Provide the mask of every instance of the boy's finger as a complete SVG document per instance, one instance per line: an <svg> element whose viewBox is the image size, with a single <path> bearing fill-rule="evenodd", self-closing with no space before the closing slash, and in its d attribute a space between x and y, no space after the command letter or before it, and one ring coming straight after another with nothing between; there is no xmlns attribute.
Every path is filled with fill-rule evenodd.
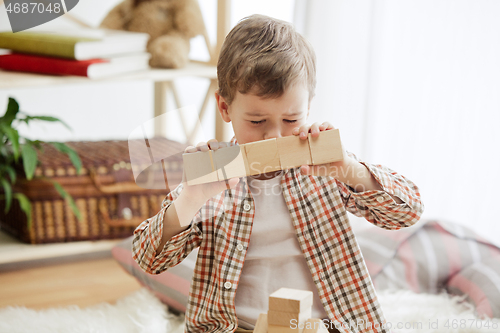
<svg viewBox="0 0 500 333"><path fill-rule="evenodd" d="M309 175L309 173L310 169L308 165L302 165L300 168L300 170L301 174L305 175Z"/></svg>
<svg viewBox="0 0 500 333"><path fill-rule="evenodd" d="M313 137L317 137L319 136L320 128L320 124L316 122L311 125L310 132L312 136Z"/></svg>
<svg viewBox="0 0 500 333"><path fill-rule="evenodd" d="M325 130L328 130L335 129L329 122L325 122L321 125L325 127Z"/></svg>
<svg viewBox="0 0 500 333"><path fill-rule="evenodd" d="M185 153L193 153L197 151L197 148L193 146L189 146L185 149Z"/></svg>
<svg viewBox="0 0 500 333"><path fill-rule="evenodd" d="M213 150L218 150L216 149L220 148L220 146L219 142L215 139L212 139L207 142L208 147Z"/></svg>
<svg viewBox="0 0 500 333"><path fill-rule="evenodd" d="M208 146L206 142L201 142L196 145L196 146L198 149L199 150L205 152L209 150Z"/></svg>
<svg viewBox="0 0 500 333"><path fill-rule="evenodd" d="M308 135L309 131L311 125L309 124L303 124L299 129L299 135L301 139L306 139Z"/></svg>

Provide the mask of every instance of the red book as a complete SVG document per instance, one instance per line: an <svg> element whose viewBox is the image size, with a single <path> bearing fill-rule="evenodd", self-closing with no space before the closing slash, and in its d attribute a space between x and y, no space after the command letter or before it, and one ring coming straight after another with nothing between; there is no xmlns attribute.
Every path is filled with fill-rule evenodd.
<svg viewBox="0 0 500 333"><path fill-rule="evenodd" d="M15 53L10 54L0 55L0 69L12 71L30 72L34 73L56 75L66 75L83 76L91 78L100 78L133 71L149 69L148 63L150 55L146 53L135 54L103 59L75 60L52 57Z"/></svg>

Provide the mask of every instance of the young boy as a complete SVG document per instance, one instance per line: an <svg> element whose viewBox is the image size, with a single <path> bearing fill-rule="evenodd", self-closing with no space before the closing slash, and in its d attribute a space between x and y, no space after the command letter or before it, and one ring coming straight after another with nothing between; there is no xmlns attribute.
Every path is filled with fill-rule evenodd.
<svg viewBox="0 0 500 333"><path fill-rule="evenodd" d="M394 230L410 226L417 222L423 209L417 187L402 176L387 168L360 162L351 154L344 152L344 161L318 166L307 166L222 182L190 186L183 183L168 195L157 215L145 221L136 229L133 245L134 258L147 273L158 274L182 261L193 249L200 247L191 287L186 317L186 331L191 332L245 332L252 329L259 314L267 311L269 294L282 287L309 290L314 293L313 318L329 319L328 326L343 332L387 332L376 295L347 217L349 211L382 228ZM216 93L218 109L224 121L232 123L237 143L242 144L266 139L296 135L305 140L309 132L313 136L333 128L328 122L311 124L306 123L315 87L315 55L307 41L288 23L259 15L254 15L239 22L225 39L218 62L219 89ZM225 144L213 140L188 148L186 152L216 150Z"/></svg>

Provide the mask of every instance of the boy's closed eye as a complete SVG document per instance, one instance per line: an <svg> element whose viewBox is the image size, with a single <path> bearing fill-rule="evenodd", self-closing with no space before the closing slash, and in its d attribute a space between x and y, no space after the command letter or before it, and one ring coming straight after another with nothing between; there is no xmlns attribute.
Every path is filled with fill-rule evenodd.
<svg viewBox="0 0 500 333"><path fill-rule="evenodd" d="M255 125L261 124L265 122L265 120L262 120L258 121L249 121L253 124L257 124ZM282 120L287 123L291 123L289 124L297 122L297 120L293 120L286 119Z"/></svg>

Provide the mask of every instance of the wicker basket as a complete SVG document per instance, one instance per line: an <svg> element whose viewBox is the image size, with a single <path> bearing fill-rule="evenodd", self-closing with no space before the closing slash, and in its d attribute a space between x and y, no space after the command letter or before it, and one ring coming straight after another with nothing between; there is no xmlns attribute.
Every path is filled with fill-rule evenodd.
<svg viewBox="0 0 500 333"><path fill-rule="evenodd" d="M156 189L146 189L137 185L134 180L127 141L71 142L66 143L75 150L81 158L83 167L78 176L68 157L48 145L44 145L43 153L39 153L40 163L35 172L36 179L30 181L19 179L14 190L25 194L30 200L32 205L32 227L28 228L27 217L21 210L17 201L14 201L9 213L4 214L4 202L0 203L0 225L2 229L25 242L32 244L120 238L130 236L137 225L147 218L157 213L162 200L169 191L169 186L174 186L180 182L182 177L182 155L185 145L162 138L154 138L147 141L147 147L154 145L155 149L164 151L169 158L162 161L163 172L151 173L148 177L149 184L155 184ZM58 181L74 199L81 213L81 220L78 220L67 203L63 200L52 185L51 180ZM143 157L147 164L149 157L146 153ZM168 181L165 172L168 168Z"/></svg>

